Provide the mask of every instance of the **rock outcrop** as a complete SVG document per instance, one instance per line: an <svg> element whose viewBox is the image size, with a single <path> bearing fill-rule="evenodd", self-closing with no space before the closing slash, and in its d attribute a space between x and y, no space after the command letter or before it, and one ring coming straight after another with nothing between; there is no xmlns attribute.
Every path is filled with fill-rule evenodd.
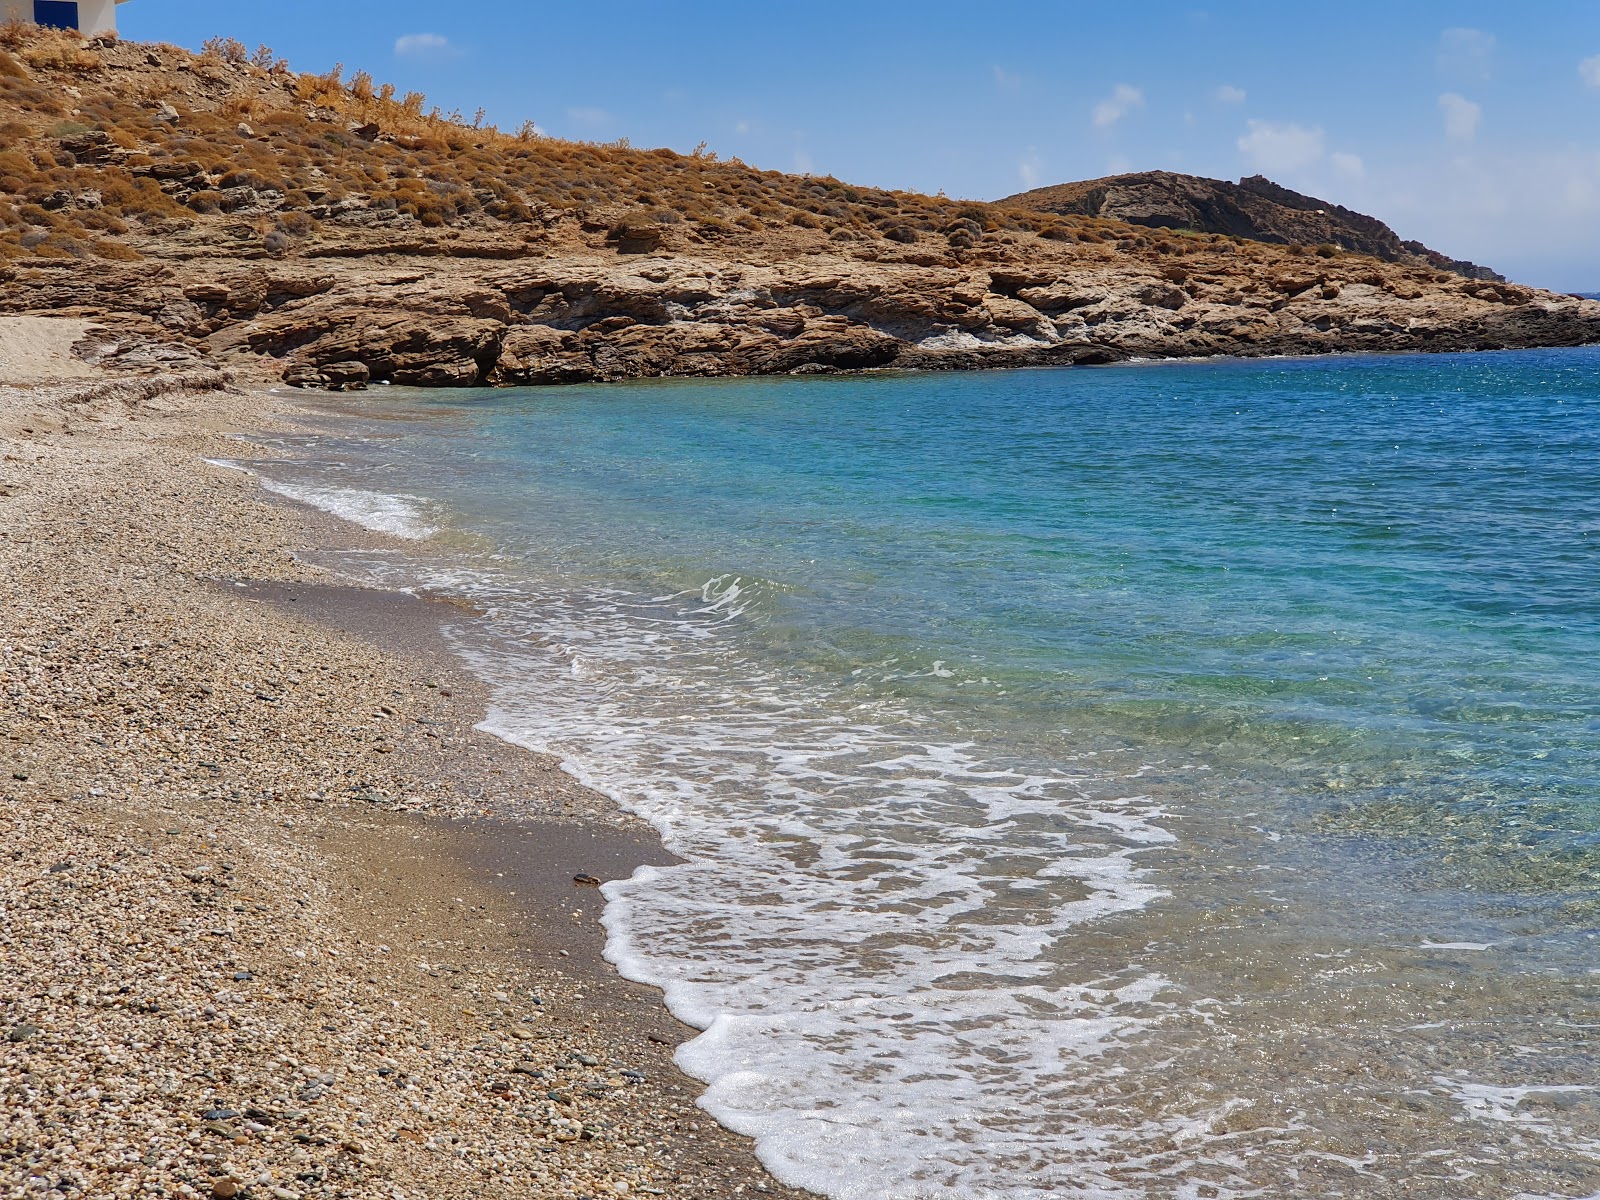
<svg viewBox="0 0 1600 1200"><path fill-rule="evenodd" d="M303 386L352 388L369 382L457 387L603 382L662 376L714 376L846 371L887 367L933 369L1114 362L1132 358L1494 349L1600 342L1600 302L1349 255L1322 258L1216 240L1152 262L1104 246L1062 247L1056 261L1002 266L865 262L820 254L756 266L681 254L637 256L602 250L508 264L442 257L415 268L402 257L322 260L314 273L295 276L291 264L193 263L154 273L130 269L90 278L63 266L16 271L0 309L70 313L145 331L192 356Z"/></svg>
<svg viewBox="0 0 1600 1200"><path fill-rule="evenodd" d="M1443 269L1469 278L1503 281L1503 277L1486 267L1445 256L1416 241L1405 241L1382 221L1335 204L1287 189L1260 175L1243 178L1237 183L1163 171L1128 174L1039 188L1003 199L1004 205L1044 212L1100 217L1151 228L1217 233L1274 244L1328 245L1393 262L1415 263Z"/></svg>

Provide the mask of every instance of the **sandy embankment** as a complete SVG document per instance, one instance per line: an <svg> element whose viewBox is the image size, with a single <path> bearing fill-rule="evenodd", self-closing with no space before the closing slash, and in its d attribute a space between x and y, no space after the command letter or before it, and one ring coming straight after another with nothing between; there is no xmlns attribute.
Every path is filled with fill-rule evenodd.
<svg viewBox="0 0 1600 1200"><path fill-rule="evenodd" d="M382 538L262 496L248 477L200 463L230 450L219 431L293 418L286 401L256 393L151 392L151 383L105 384L69 355L77 324L4 317L0 326L0 715L0 1195L430 1196L793 1195L762 1173L743 1143L693 1109L697 1087L670 1066L671 1048L689 1033L663 1013L654 992L620 982L599 958L598 893L572 884L579 870L611 878L662 852L650 833L544 761L470 730L484 698L441 649L439 622L468 616L401 596L344 588L292 557L302 547L384 543Z"/></svg>

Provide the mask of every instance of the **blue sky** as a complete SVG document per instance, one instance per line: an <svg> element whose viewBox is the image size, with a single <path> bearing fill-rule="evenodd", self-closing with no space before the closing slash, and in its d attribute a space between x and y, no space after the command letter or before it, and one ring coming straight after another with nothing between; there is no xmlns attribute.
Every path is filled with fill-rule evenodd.
<svg viewBox="0 0 1600 1200"><path fill-rule="evenodd" d="M481 105L504 128L531 119L552 135L689 149L698 143L763 167L831 174L855 182L992 200L1037 185L1156 167L1234 179L1251 172L1375 215L1441 251L1486 263L1524 281L1565 290L1600 290L1600 1L1532 0L1524 5L1350 0L1313 6L1258 2L1107 5L808 0L805 4L611 1L605 4L298 0L228 6L205 0L134 0L120 8L123 36L196 46L215 32L270 45L300 70L322 71L338 61L470 114Z"/></svg>

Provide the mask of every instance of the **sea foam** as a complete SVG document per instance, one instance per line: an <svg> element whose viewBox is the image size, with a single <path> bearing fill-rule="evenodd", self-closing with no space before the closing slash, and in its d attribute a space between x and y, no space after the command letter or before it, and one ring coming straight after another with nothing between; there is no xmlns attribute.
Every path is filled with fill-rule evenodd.
<svg viewBox="0 0 1600 1200"><path fill-rule="evenodd" d="M244 472L255 477L264 490L327 512L366 529L409 540L424 540L436 534L440 528L430 517L430 502L423 497L399 493L387 493L355 488L293 483L273 478L240 463L219 459L207 459L213 465Z"/></svg>

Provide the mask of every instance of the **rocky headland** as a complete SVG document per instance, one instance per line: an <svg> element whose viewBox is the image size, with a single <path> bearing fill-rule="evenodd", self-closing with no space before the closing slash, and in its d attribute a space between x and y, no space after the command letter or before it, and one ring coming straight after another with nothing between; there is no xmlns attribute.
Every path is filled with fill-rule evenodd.
<svg viewBox="0 0 1600 1200"><path fill-rule="evenodd" d="M1528 288L1404 242L1379 222L1254 179L1235 185L1160 174L1047 189L991 205L850 186L836 180L765 172L708 154L571 143L478 127L358 76L295 74L269 53L218 40L198 56L170 46L80 42L66 35L14 26L0 40L0 310L93 319L103 331L85 351L97 365L144 370L182 360L313 386L350 387L377 380L424 386L506 385L881 368L956 368L1113 362L1130 358L1535 347L1600 342L1600 303Z"/></svg>
<svg viewBox="0 0 1600 1200"><path fill-rule="evenodd" d="M1034 211L1102 217L1155 229L1178 229L1225 235L1279 245L1325 246L1389 262L1443 270L1470 279L1505 282L1504 276L1485 266L1451 258L1414 240L1404 240L1384 222L1325 200L1291 191L1260 175L1245 177L1237 183L1163 171L1150 171L1044 187L1010 197L1000 203Z"/></svg>

